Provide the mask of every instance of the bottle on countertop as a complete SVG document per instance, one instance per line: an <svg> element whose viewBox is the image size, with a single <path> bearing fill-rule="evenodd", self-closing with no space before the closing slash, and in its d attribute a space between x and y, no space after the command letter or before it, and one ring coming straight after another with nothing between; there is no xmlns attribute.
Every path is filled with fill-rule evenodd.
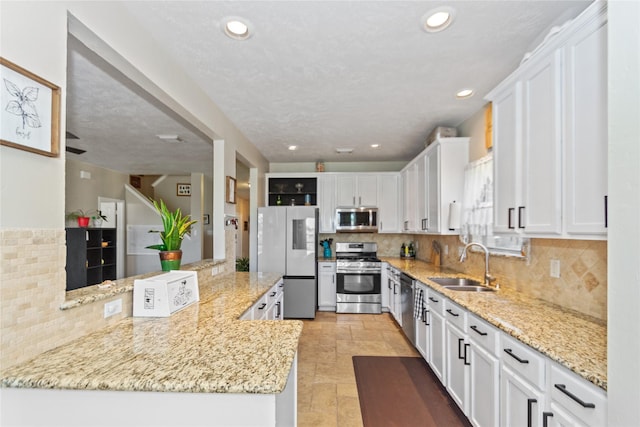
<svg viewBox="0 0 640 427"><path fill-rule="evenodd" d="M281 197L282 196L278 195L276 201L276 205L282 205L282 202Z"/></svg>
<svg viewBox="0 0 640 427"><path fill-rule="evenodd" d="M410 242L409 244L408 251L408 256L411 257L415 257L415 249L413 243L414 242Z"/></svg>
<svg viewBox="0 0 640 427"><path fill-rule="evenodd" d="M405 255L406 248L404 243L402 243L400 255L402 257L406 256Z"/></svg>
<svg viewBox="0 0 640 427"><path fill-rule="evenodd" d="M404 248L404 255L405 257L409 257L410 256L409 249L409 245L405 245Z"/></svg>

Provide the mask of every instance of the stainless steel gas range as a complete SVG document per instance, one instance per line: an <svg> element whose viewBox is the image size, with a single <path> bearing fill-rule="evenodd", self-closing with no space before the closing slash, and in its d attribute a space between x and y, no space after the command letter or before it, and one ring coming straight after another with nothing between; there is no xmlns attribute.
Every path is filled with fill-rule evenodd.
<svg viewBox="0 0 640 427"><path fill-rule="evenodd" d="M381 314L381 267L382 263L377 257L377 244L372 242L363 243L336 243L337 306L336 311L340 313L358 313Z"/></svg>

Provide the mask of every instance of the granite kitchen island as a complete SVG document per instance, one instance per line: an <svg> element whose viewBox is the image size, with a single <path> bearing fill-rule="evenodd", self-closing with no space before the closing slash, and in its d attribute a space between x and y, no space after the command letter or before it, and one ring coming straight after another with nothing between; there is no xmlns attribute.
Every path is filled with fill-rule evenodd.
<svg viewBox="0 0 640 427"><path fill-rule="evenodd" d="M10 368L2 372L2 425L164 425L290 425L296 422L296 354L302 327L302 321L245 321L237 319L280 279L278 274L232 273L200 280L200 301L166 318L126 318L116 324L44 353L28 362Z"/></svg>

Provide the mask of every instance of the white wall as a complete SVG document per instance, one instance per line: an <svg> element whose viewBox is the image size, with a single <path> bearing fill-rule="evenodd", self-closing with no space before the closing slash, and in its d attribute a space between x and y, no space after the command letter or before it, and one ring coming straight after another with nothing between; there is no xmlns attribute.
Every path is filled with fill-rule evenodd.
<svg viewBox="0 0 640 427"><path fill-rule="evenodd" d="M488 152L485 143L485 113L488 106L485 106L458 126L458 135L462 137L470 137L469 152L469 162L472 162L485 156Z"/></svg>
<svg viewBox="0 0 640 427"><path fill-rule="evenodd" d="M640 420L640 328L640 233L640 132L640 1L608 1L609 96L609 166L608 286L608 372L609 426L637 426Z"/></svg>

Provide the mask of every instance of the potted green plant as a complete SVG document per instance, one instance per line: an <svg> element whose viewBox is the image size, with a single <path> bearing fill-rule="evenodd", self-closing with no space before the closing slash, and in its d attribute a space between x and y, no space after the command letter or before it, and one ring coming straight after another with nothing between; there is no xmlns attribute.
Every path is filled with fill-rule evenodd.
<svg viewBox="0 0 640 427"><path fill-rule="evenodd" d="M160 214L163 224L163 231L160 232L161 244L147 246L146 248L160 250L159 254L162 268L162 271L178 270L180 267L182 256L181 244L185 234L190 234L192 225L198 221L192 220L190 215L183 215L180 208L174 211L170 211L162 199L158 202L150 198L156 210Z"/></svg>
<svg viewBox="0 0 640 427"><path fill-rule="evenodd" d="M100 220L100 224L103 220L107 220L107 218L100 210L94 209L85 212L84 210L80 209L71 212L66 215L67 220L77 220L79 227L88 227L89 221L93 218L95 223L96 220Z"/></svg>

